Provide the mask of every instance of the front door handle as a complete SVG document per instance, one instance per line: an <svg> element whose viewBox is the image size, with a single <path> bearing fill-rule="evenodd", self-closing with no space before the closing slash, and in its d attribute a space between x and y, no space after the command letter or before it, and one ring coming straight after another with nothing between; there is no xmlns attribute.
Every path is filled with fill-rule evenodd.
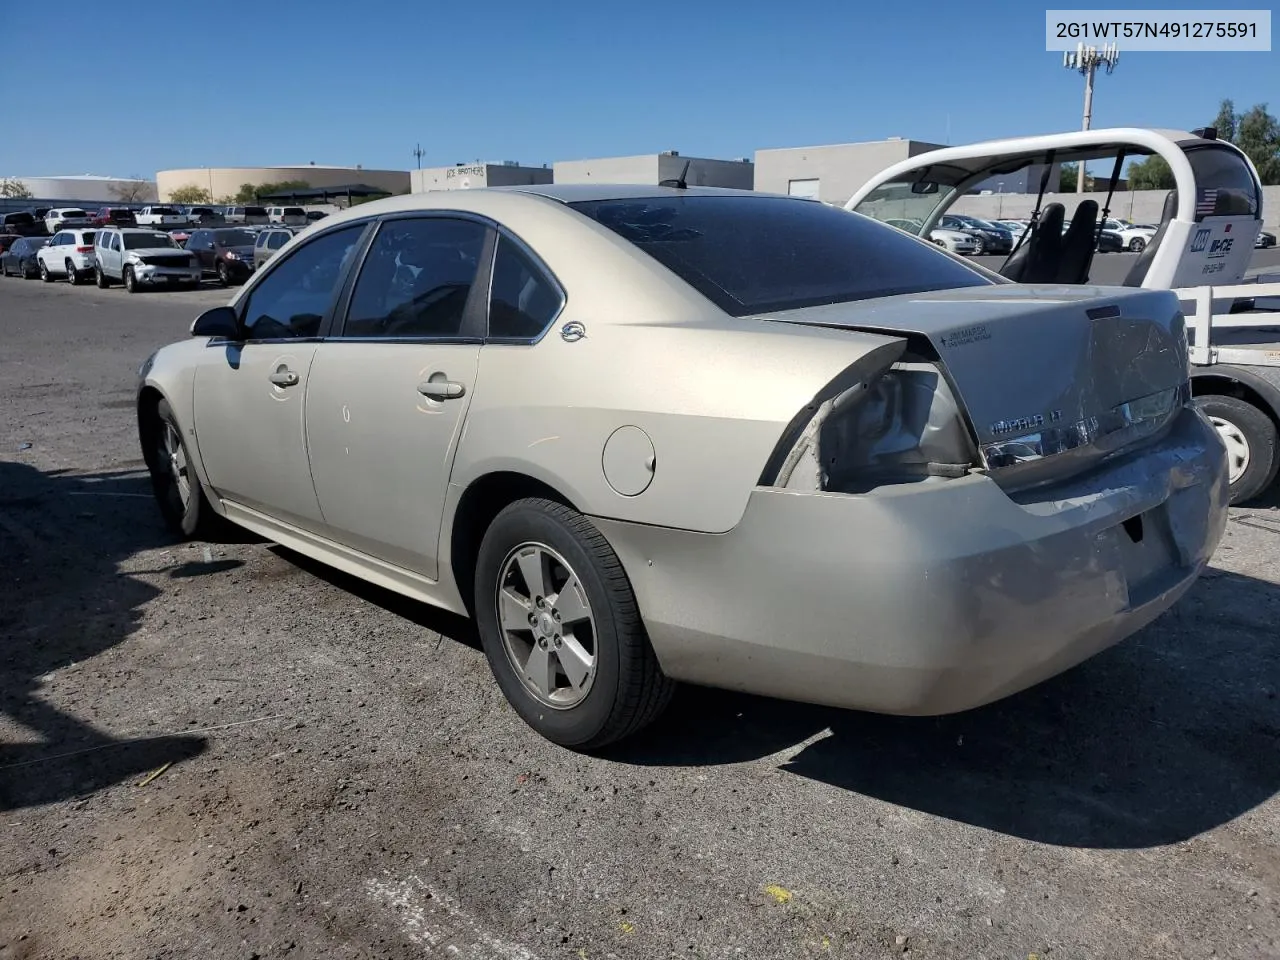
<svg viewBox="0 0 1280 960"><path fill-rule="evenodd" d="M465 393L465 385L460 382L428 380L418 384L417 389L420 394L431 399L442 400L461 398Z"/></svg>
<svg viewBox="0 0 1280 960"><path fill-rule="evenodd" d="M270 382L281 387L287 387L295 385L299 382L299 377L297 373L287 369L283 369L270 374L269 378Z"/></svg>

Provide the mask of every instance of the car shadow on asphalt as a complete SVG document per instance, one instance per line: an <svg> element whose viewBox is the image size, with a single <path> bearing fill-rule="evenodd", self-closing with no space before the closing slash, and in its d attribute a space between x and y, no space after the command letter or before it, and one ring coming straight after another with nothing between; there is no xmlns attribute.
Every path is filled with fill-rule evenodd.
<svg viewBox="0 0 1280 960"><path fill-rule="evenodd" d="M644 735L609 752L612 759L630 764L691 766L743 762L778 755L779 770L918 811L1046 844L1092 848L1144 848L1183 841L1228 822L1271 798L1280 788L1280 650L1274 626L1280 619L1280 587L1251 578L1211 570L1178 606L1140 634L1067 673L1013 697L967 713L935 718L891 717L801 705L717 691L682 688L669 712Z"/></svg>
<svg viewBox="0 0 1280 960"><path fill-rule="evenodd" d="M52 672L89 660L127 639L138 626L141 608L158 593L156 588L118 570L120 562L145 549L173 544L150 499L148 478L125 472L93 474L46 473L23 463L0 462L0 638L0 718L28 733L18 742L0 742L0 810L11 810L78 797L203 752L207 742L199 736L120 737L103 731L96 723L61 706Z"/></svg>

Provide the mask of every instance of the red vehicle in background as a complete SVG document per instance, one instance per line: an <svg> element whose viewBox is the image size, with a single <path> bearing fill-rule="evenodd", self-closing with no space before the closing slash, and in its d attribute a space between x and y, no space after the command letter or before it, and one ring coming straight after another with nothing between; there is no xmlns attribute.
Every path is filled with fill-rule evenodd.
<svg viewBox="0 0 1280 960"><path fill-rule="evenodd" d="M114 207L103 207L98 209L91 219L95 226L110 226L133 227L137 225L134 212L128 208Z"/></svg>

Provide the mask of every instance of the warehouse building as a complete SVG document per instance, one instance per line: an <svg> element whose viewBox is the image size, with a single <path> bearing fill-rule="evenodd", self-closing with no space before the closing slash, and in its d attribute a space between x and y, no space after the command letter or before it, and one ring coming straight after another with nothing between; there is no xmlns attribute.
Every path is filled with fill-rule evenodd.
<svg viewBox="0 0 1280 960"><path fill-rule="evenodd" d="M873 176L894 164L943 147L944 145L895 137L880 141L758 150L755 155L756 189L767 192L795 195L842 205ZM974 185L969 192L1015 194L1036 193L1039 188L1044 166L1035 165ZM1059 170L1056 164L1048 184L1049 191L1057 191Z"/></svg>
<svg viewBox="0 0 1280 960"><path fill-rule="evenodd" d="M360 166L327 166L309 164L298 166L242 167L213 167L178 169L159 171L156 178L160 201L169 201L174 190L192 186L205 190L215 202L225 197L234 197L245 183L258 186L291 181L302 181L315 188L335 187L358 183L383 189L392 194L402 194L410 191L410 175L408 171L366 169Z"/></svg>
<svg viewBox="0 0 1280 960"><path fill-rule="evenodd" d="M941 146L937 144L894 137L884 141L756 150L755 154L756 188L761 191L799 196L842 205L876 173L893 164Z"/></svg>
<svg viewBox="0 0 1280 960"><path fill-rule="evenodd" d="M545 165L538 167L521 166L517 161L504 161L500 163L489 162L420 169L410 172L411 191L415 193L437 190L475 189L490 187L553 183L553 171Z"/></svg>
<svg viewBox="0 0 1280 960"><path fill-rule="evenodd" d="M555 161L554 166L554 183L595 183L658 184L663 180L679 178L688 164L686 183L691 186L707 186L751 190L754 185L754 166L749 159L723 160L681 156L676 150L657 154L565 161Z"/></svg>
<svg viewBox="0 0 1280 960"><path fill-rule="evenodd" d="M15 180L30 193L32 198L43 201L63 201L76 204L107 204L125 202L148 202L157 200L157 186L155 182L142 179L87 175L73 176L15 177L0 176L0 180Z"/></svg>

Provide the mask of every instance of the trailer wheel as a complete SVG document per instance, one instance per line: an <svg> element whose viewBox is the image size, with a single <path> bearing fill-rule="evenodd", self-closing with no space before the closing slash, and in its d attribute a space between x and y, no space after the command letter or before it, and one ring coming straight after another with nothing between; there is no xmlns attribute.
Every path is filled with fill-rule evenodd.
<svg viewBox="0 0 1280 960"><path fill-rule="evenodd" d="M1230 502L1234 505L1252 500L1269 487L1275 478L1280 462L1277 458L1277 426L1265 413L1246 401L1226 395L1205 395L1194 400L1218 432L1227 449L1229 477L1231 488Z"/></svg>

